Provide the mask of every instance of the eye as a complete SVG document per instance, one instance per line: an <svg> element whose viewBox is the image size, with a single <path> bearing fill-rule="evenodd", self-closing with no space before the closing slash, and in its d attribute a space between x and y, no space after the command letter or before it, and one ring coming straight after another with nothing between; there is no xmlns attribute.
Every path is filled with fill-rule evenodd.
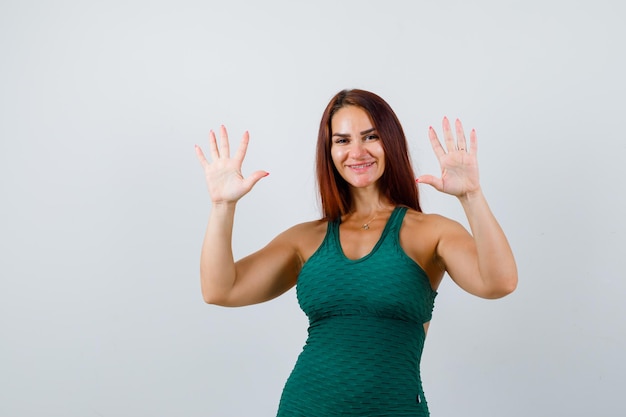
<svg viewBox="0 0 626 417"><path fill-rule="evenodd" d="M341 137L337 136L336 138L335 136L334 143L337 144L344 144L348 143L348 139L344 137Z"/></svg>
<svg viewBox="0 0 626 417"><path fill-rule="evenodd" d="M364 136L364 140L367 141L371 141L379 139L379 136L375 134L371 134Z"/></svg>

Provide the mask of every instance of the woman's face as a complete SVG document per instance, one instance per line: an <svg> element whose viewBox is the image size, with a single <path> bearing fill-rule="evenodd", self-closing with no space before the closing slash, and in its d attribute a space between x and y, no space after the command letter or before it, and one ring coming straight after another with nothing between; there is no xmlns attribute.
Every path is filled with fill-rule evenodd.
<svg viewBox="0 0 626 417"><path fill-rule="evenodd" d="M331 121L331 154L334 165L341 176L351 185L355 187L361 187L374 186L383 173L385 166L385 157L380 138L368 115L362 108L355 106L347 106L337 110Z"/></svg>

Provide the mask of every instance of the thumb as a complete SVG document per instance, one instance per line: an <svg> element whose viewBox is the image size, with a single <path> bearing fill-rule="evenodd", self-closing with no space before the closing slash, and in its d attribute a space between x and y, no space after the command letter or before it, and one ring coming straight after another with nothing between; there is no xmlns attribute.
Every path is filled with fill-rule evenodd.
<svg viewBox="0 0 626 417"><path fill-rule="evenodd" d="M260 179L261 179L269 175L269 172L258 170L260 171L256 171L248 176L245 180L245 181L251 189Z"/></svg>
<svg viewBox="0 0 626 417"><path fill-rule="evenodd" d="M432 175L422 175L417 178L417 182L423 184L427 184L433 187L438 190L442 190L443 188L443 181L439 178L436 177Z"/></svg>

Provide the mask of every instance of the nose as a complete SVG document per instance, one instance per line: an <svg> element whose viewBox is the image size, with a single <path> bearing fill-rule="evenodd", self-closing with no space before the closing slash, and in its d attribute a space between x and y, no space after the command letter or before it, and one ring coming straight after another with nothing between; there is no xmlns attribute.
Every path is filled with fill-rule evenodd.
<svg viewBox="0 0 626 417"><path fill-rule="evenodd" d="M365 144L361 141L354 141L350 149L350 154L353 158L357 159L361 158L366 155L367 155L367 149Z"/></svg>

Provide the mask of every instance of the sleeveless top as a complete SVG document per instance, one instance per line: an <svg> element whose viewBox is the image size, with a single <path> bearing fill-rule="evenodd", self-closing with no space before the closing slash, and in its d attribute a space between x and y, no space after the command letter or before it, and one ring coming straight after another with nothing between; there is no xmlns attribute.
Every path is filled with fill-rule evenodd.
<svg viewBox="0 0 626 417"><path fill-rule="evenodd" d="M423 324L430 321L436 295L424 270L406 254L399 244L399 233L407 208L395 207L378 242L369 254L357 260L348 259L344 254L339 239L340 220L328 223L325 239L317 250L303 266L296 285L298 303L309 319L308 339L284 387L277 415L281 417L376 416L429 416L420 376L420 361L425 338Z"/></svg>

